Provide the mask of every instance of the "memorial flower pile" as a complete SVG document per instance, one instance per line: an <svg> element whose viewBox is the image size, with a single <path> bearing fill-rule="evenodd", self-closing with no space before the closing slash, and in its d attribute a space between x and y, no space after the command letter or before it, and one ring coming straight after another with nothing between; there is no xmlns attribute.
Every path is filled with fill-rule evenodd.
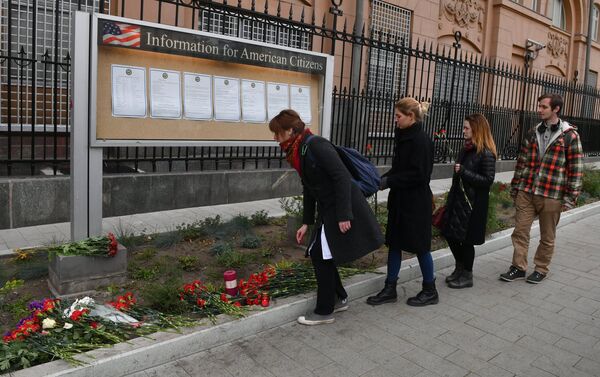
<svg viewBox="0 0 600 377"><path fill-rule="evenodd" d="M49 255L72 255L85 256L108 257L114 257L118 251L118 242L113 233L108 233L107 236L95 237L90 238L80 241L68 243L61 245L48 248Z"/></svg>
<svg viewBox="0 0 600 377"><path fill-rule="evenodd" d="M184 285L181 290L179 296L180 300L189 304L193 312L199 314L204 317L208 317L213 323L216 321L216 316L220 314L225 314L237 317L243 316L244 312L239 301L233 301L224 293L211 289L205 285L199 280L195 280L190 283Z"/></svg>
<svg viewBox="0 0 600 377"><path fill-rule="evenodd" d="M30 302L28 306L29 315L18 322L14 330L7 332L0 343L0 373L8 372L57 359L62 359L75 365L80 365L85 363L75 355L102 347L108 347L138 336L143 336L164 329L173 329L177 331L180 327L196 325L197 320L186 317L166 314L139 305L133 293L127 292L104 305L98 304L90 297L80 298L72 302L50 299ZM284 297L313 290L316 286L313 269L309 264L281 262L274 265L266 266L263 270L253 274L246 280L239 280L239 295L232 297L198 279L182 286L179 295L179 299L189 305L190 312L209 319L215 323L217 314L225 314L235 317L242 317L249 306L269 306L271 298ZM364 271L348 268L339 268L340 276L344 278ZM104 245L109 247L110 241Z"/></svg>

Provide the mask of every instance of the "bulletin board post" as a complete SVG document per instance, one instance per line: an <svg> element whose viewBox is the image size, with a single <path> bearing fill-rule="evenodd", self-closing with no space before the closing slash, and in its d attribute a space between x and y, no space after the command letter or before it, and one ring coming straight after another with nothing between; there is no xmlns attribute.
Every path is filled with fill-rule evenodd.
<svg viewBox="0 0 600 377"><path fill-rule="evenodd" d="M73 19L73 53L71 147L71 240L78 240L100 235L102 231L102 168L104 147L235 146L277 146L267 126L270 119L284 108L294 108L315 134L330 138L334 63L330 55L154 23L106 15L75 12Z"/></svg>

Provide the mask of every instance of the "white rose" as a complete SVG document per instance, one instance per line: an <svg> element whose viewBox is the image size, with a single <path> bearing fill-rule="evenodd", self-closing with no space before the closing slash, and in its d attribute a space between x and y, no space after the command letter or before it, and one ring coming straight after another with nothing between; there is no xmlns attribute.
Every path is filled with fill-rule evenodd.
<svg viewBox="0 0 600 377"><path fill-rule="evenodd" d="M69 323L65 323L63 327L65 329L71 329L73 326L73 324Z"/></svg>
<svg viewBox="0 0 600 377"><path fill-rule="evenodd" d="M56 321L50 318L45 318L42 322L42 328L45 329L51 329L55 327L56 325Z"/></svg>

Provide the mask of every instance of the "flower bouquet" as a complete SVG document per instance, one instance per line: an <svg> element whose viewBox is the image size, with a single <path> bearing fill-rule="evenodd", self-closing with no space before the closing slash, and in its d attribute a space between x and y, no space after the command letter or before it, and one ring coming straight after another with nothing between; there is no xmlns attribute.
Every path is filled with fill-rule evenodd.
<svg viewBox="0 0 600 377"><path fill-rule="evenodd" d="M118 251L118 243L114 234L108 232L107 236L94 237L79 241L51 247L48 250L50 256L63 255L91 256L104 257L114 257Z"/></svg>
<svg viewBox="0 0 600 377"><path fill-rule="evenodd" d="M231 301L227 295L205 285L200 280L196 280L183 286L180 292L180 300L189 304L193 313L198 313L204 317L208 317L214 324L216 321L216 316L220 314L225 314L237 317L242 317L244 312L239 301Z"/></svg>

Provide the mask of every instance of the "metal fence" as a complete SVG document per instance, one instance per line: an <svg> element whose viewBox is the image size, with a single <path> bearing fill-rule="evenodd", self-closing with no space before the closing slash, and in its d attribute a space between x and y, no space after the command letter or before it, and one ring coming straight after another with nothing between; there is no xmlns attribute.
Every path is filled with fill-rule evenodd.
<svg viewBox="0 0 600 377"><path fill-rule="evenodd" d="M451 162L462 144L462 121L467 113L482 112L489 119L501 159L514 159L522 133L536 122L537 97L546 91L562 94L565 101L562 117L578 126L586 155L595 155L600 152L600 92L573 79L569 80L531 71L528 60L523 68L493 61L462 51L460 33L456 33L453 45L436 45L411 40L406 35L380 30L373 24L370 30L361 25L349 25L334 6L328 14L318 15L311 9L278 4L274 8L267 0L263 8L257 9L253 0L249 9L241 8L241 0L232 6L226 1L196 0L124 0L112 3L106 0L1 0L1 73L0 175L69 174L70 64L70 15L75 10L92 11L152 21L336 55L336 78L332 109L333 119L331 139L336 143L354 147L379 164L389 163L392 157L393 105L399 98L408 95L432 103L424 125L435 141L435 162ZM265 168L286 166L280 150L274 147L122 147L105 149L105 172L135 172Z"/></svg>

